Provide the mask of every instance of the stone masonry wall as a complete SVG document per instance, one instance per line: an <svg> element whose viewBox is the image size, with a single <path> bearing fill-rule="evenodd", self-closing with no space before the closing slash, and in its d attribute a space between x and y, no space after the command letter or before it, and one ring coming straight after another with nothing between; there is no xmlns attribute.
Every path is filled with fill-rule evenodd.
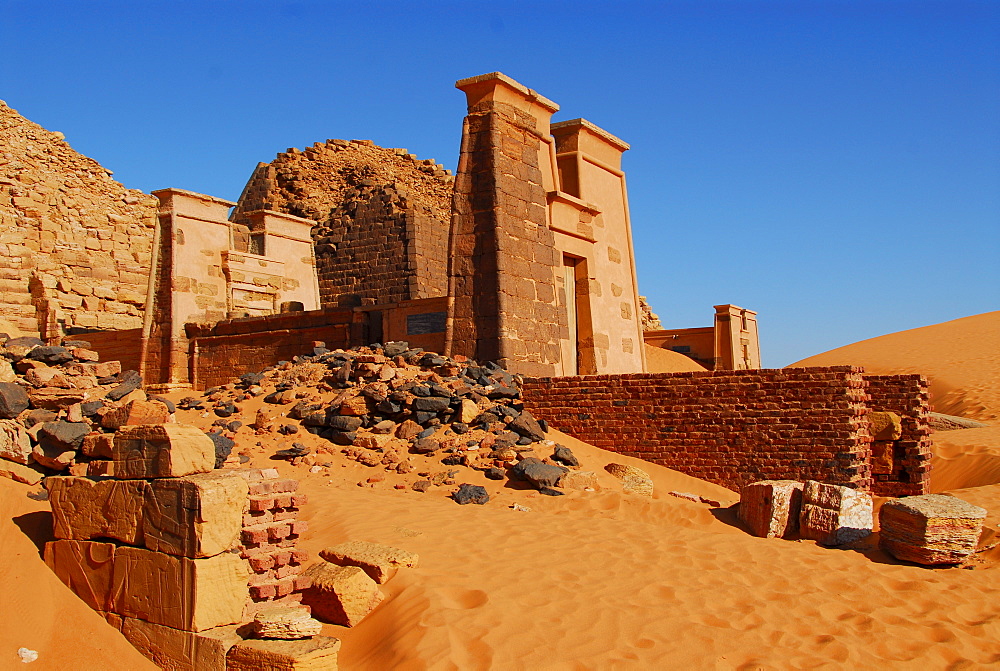
<svg viewBox="0 0 1000 671"><path fill-rule="evenodd" d="M454 238L450 252L454 302L451 352L482 360L494 360L512 371L532 375L552 374L560 360L560 332L567 327L566 312L556 304L554 269L558 262L553 232L547 227L546 198L538 162L540 138L534 117L506 103L486 100L471 107L466 118L454 202Z"/></svg>
<svg viewBox="0 0 1000 671"><path fill-rule="evenodd" d="M0 316L24 334L48 338L88 329L129 329L141 327L156 212L156 199L139 191L124 188L97 162L74 151L60 133L49 131L27 120L0 100Z"/></svg>
<svg viewBox="0 0 1000 671"><path fill-rule="evenodd" d="M421 160L404 149L384 149L367 140L331 140L300 150L294 148L279 154L270 164L260 163L247 183L231 219L244 224L247 213L257 210L272 210L318 221L313 231L320 282L321 305L328 306L366 302L384 303L447 295L447 237L454 177L433 159Z"/></svg>
<svg viewBox="0 0 1000 671"><path fill-rule="evenodd" d="M561 431L602 448L643 459L737 490L744 485L764 479L814 480L868 490L873 486L869 466L871 437L865 416L869 413L865 379L857 366L815 368L589 376L527 379L522 390L526 407Z"/></svg>
<svg viewBox="0 0 1000 671"><path fill-rule="evenodd" d="M922 375L864 375L868 383L869 405L872 411L894 412L900 416L902 427L902 437L884 446L880 441L873 443L873 447L892 450L886 461L892 464L891 470L877 468L877 460L873 460L874 491L880 495L897 497L923 494L928 492L930 470L931 446L929 419L930 403L929 383Z"/></svg>

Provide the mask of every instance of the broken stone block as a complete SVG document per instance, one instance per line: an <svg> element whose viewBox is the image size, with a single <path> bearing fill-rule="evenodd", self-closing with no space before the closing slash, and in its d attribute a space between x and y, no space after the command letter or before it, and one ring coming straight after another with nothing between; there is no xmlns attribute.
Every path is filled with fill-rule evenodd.
<svg viewBox="0 0 1000 671"><path fill-rule="evenodd" d="M226 671L226 654L231 647L244 639L237 633L238 625L221 626L200 632L188 632L130 617L118 618L120 631L131 644L160 668L175 671Z"/></svg>
<svg viewBox="0 0 1000 671"><path fill-rule="evenodd" d="M32 452L32 447L28 432L20 422L9 419L0 419L0 458L9 460L26 466L29 462Z"/></svg>
<svg viewBox="0 0 1000 671"><path fill-rule="evenodd" d="M15 481L30 485L36 485L41 481L44 476L37 465L25 465L4 459L0 459L0 477L5 477Z"/></svg>
<svg viewBox="0 0 1000 671"><path fill-rule="evenodd" d="M254 633L257 638L290 640L310 638L319 634L322 628L322 624L311 616L308 609L300 607L270 607L258 612L255 616L252 624Z"/></svg>
<svg viewBox="0 0 1000 671"><path fill-rule="evenodd" d="M303 592L302 602L311 608L313 615L326 622L351 627L361 622L384 598L375 581L359 566L338 566L325 561L314 564L302 573L311 580L311 586Z"/></svg>
<svg viewBox="0 0 1000 671"><path fill-rule="evenodd" d="M384 584L401 567L416 568L419 558L416 554L388 546L362 541L350 541L327 548L320 552L320 556L328 562L341 566L359 566L374 580L380 584Z"/></svg>
<svg viewBox="0 0 1000 671"><path fill-rule="evenodd" d="M240 622L247 599L247 567L237 554L225 553L202 559L180 557L133 547L118 547L114 554L114 578L113 591L115 598L113 612L186 631L199 631Z"/></svg>
<svg viewBox="0 0 1000 671"><path fill-rule="evenodd" d="M249 486L247 480L233 471L200 474L174 478L153 480L147 489L144 509L145 531L145 546L150 550L194 558L210 557L234 547L238 542L243 522L244 509L247 504Z"/></svg>
<svg viewBox="0 0 1000 671"><path fill-rule="evenodd" d="M872 412L867 415L868 421L873 440L880 441L892 441L900 439L902 435L902 428L901 419L899 415L893 412Z"/></svg>
<svg viewBox="0 0 1000 671"><path fill-rule="evenodd" d="M481 411L478 405L473 401L469 399L462 399L461 402L460 407L453 420L461 423L470 424L479 415Z"/></svg>
<svg viewBox="0 0 1000 671"><path fill-rule="evenodd" d="M907 497L886 502L879 511L880 530L879 547L898 559L926 565L951 564L958 563L972 555L976 548L987 511L952 496L933 494Z"/></svg>
<svg viewBox="0 0 1000 671"><path fill-rule="evenodd" d="M799 519L801 510L803 483L789 480L758 481L743 487L740 492L739 519L745 523L752 534L759 537L769 537L788 538L796 534L799 529Z"/></svg>
<svg viewBox="0 0 1000 671"><path fill-rule="evenodd" d="M70 450L64 450L60 448L38 443L33 448L32 455L32 459L39 464L48 468L59 471L66 470L75 457L77 452Z"/></svg>
<svg viewBox="0 0 1000 671"><path fill-rule="evenodd" d="M653 482L650 476L644 471L634 466L616 463L610 463L605 466L605 470L612 475L622 480L623 486L623 491L627 493L634 493L639 495L651 497L653 493Z"/></svg>
<svg viewBox="0 0 1000 671"><path fill-rule="evenodd" d="M97 538L113 538L132 545L143 545L143 503L148 484L143 481L120 481L114 480L96 481L83 477L60 476L48 478L46 484L53 515L53 529L56 539L87 540Z"/></svg>
<svg viewBox="0 0 1000 671"><path fill-rule="evenodd" d="M335 671L338 667L337 658L341 643L339 639L322 636L316 636L310 639L290 640L278 640L250 639L237 643L231 647L227 655L227 671L262 671L266 670L285 671Z"/></svg>
<svg viewBox="0 0 1000 671"><path fill-rule="evenodd" d="M134 400L126 403L121 407L110 411L101 418L101 424L105 429L116 430L122 426L131 425L156 424L164 424L169 422L170 414L168 409L164 404L153 401L144 401Z"/></svg>
<svg viewBox="0 0 1000 671"><path fill-rule="evenodd" d="M178 424L124 426L115 434L113 448L114 472L117 479L178 477L212 471L215 464L215 446L210 438L194 426Z"/></svg>
<svg viewBox="0 0 1000 671"><path fill-rule="evenodd" d="M811 481L804 482L802 497L802 507L799 521L801 537L814 540L824 545L841 545L859 540L871 534L873 525L873 502L870 494L846 487Z"/></svg>
<svg viewBox="0 0 1000 671"><path fill-rule="evenodd" d="M80 450L84 456L103 459L113 459L113 452L114 434L92 434L84 437Z"/></svg>
<svg viewBox="0 0 1000 671"><path fill-rule="evenodd" d="M592 471L569 471L563 475L559 482L560 486L565 489L576 490L588 490L599 491L601 488L596 473Z"/></svg>
<svg viewBox="0 0 1000 671"><path fill-rule="evenodd" d="M32 389L28 391L29 401L34 408L52 410L66 409L75 404L91 400L89 390L73 389L65 389L49 387L38 389Z"/></svg>
<svg viewBox="0 0 1000 671"><path fill-rule="evenodd" d="M91 426L85 422L52 421L43 423L37 433L39 443L53 451L74 451L79 450L85 436L91 432Z"/></svg>
<svg viewBox="0 0 1000 671"><path fill-rule="evenodd" d="M7 419L11 419L15 418L29 406L29 397L24 388L13 382L0 382L0 418ZM4 360L3 363L9 366Z"/></svg>

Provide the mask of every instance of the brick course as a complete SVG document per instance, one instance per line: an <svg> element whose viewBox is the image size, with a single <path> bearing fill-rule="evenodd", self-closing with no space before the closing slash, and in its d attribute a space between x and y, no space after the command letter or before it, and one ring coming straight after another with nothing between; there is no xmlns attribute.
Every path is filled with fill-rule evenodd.
<svg viewBox="0 0 1000 671"><path fill-rule="evenodd" d="M918 442L908 463L925 475L928 462L920 457L929 444L916 419L927 403L916 380L886 380L880 376L871 376L877 402L870 409L869 380L860 367L839 366L814 368L617 375L528 379L524 385L524 405L556 428L599 447L656 463L736 490L754 481L783 479L814 480L884 493L905 489L920 493L926 486L926 477L908 487L871 478L871 438L865 416L873 409L898 411L905 406L911 420L910 439Z"/></svg>
<svg viewBox="0 0 1000 671"><path fill-rule="evenodd" d="M921 375L865 375L864 379L868 382L869 405L873 411L883 411L894 412L900 416L902 425L902 437L888 444L873 443L873 448L891 450L892 469L886 473L873 473L873 491L879 495L895 497L926 494L928 490L931 452L930 430L928 415L930 411L929 381Z"/></svg>

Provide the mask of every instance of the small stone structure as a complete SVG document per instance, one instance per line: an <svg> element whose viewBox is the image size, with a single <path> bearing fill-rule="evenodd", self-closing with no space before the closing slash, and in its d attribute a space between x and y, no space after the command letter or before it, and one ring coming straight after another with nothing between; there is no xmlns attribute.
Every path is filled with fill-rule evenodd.
<svg viewBox="0 0 1000 671"><path fill-rule="evenodd" d="M681 329L644 329L644 341L647 345L670 350L686 355L711 370L743 370L760 368L760 356L756 312L733 305L714 305L716 311L713 326L709 327Z"/></svg>
<svg viewBox="0 0 1000 671"><path fill-rule="evenodd" d="M987 511L955 497L935 494L902 498L884 503L879 512L880 530L879 547L899 559L925 565L934 565L959 563L971 556L976 549Z"/></svg>

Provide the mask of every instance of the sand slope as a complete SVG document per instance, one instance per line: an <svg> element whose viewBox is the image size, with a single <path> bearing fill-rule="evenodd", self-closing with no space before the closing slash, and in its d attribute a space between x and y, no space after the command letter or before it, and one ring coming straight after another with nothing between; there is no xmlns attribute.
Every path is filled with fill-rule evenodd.
<svg viewBox="0 0 1000 671"><path fill-rule="evenodd" d="M154 665L134 649L122 636L60 582L44 563L33 540L43 540L51 537L51 516L48 504L27 498L26 493L38 490L0 477L0 547L2 551L0 568L0 669L103 671L110 669L156 669ZM38 660L27 665L21 663L16 652L22 646L39 652Z"/></svg>
<svg viewBox="0 0 1000 671"><path fill-rule="evenodd" d="M868 372L882 374L922 373L931 381L932 403L936 411L989 422L1000 419L1000 310L929 326L886 335L845 346L801 360L790 366L821 366L851 364L864 366Z"/></svg>
<svg viewBox="0 0 1000 671"><path fill-rule="evenodd" d="M708 370L703 366L689 357L674 351L651 346L644 344L646 359L647 372L654 373L662 373L702 371Z"/></svg>

